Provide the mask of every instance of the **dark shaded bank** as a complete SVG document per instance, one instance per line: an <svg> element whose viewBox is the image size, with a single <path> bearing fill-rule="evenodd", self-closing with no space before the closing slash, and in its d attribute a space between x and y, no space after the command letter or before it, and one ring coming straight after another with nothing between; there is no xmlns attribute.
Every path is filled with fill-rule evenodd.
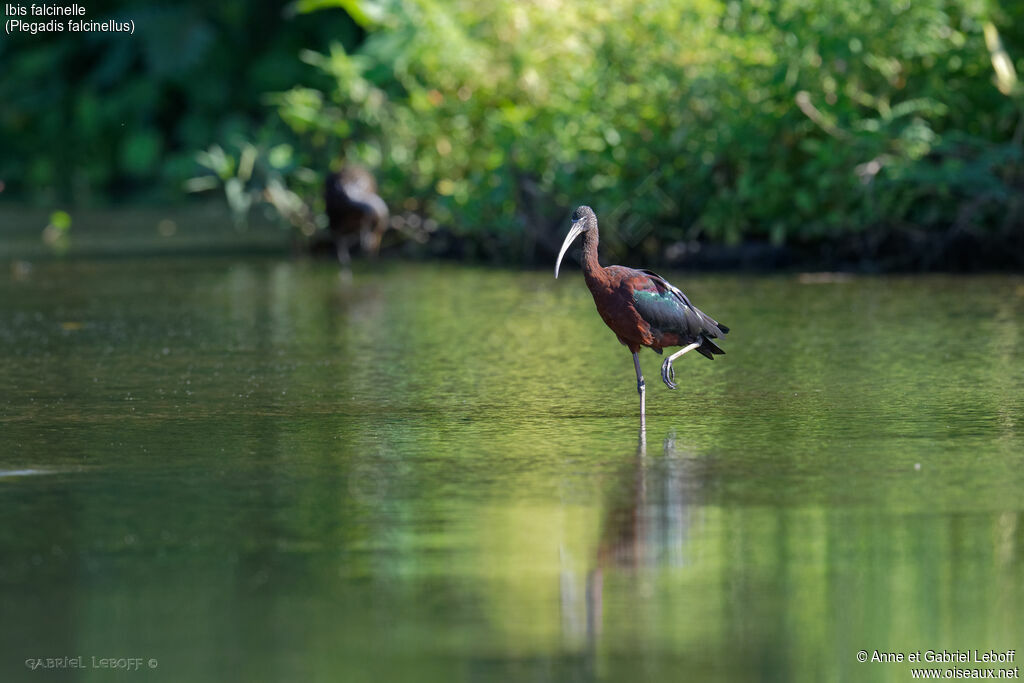
<svg viewBox="0 0 1024 683"><path fill-rule="evenodd" d="M695 240L675 242L653 249L602 250L602 260L660 268L683 268L708 271L754 271L803 270L866 272L958 272L962 273L1024 269L1024 230L1019 229L998 235L983 235L969 231L952 229L944 234L915 231L892 232L870 231L825 242L775 245L767 241L749 240L731 245L709 243ZM503 259L489 255L478 239L458 235L442 226L426 242L407 241L399 243L386 239L381 254L418 259L466 260L506 265L519 264L539 267L553 264L565 230L554 231L538 242L532 257ZM313 253L331 255L329 241L314 242Z"/></svg>
<svg viewBox="0 0 1024 683"><path fill-rule="evenodd" d="M993 237L985 237L969 232L952 231L941 236L922 232L882 233L851 236L815 245L773 245L767 242L750 241L735 245L682 244L674 246L663 263L670 267L685 266L692 269L713 270L769 270L788 269L865 272L973 272L1018 270L1024 267L1024 233L1020 232Z"/></svg>
<svg viewBox="0 0 1024 683"><path fill-rule="evenodd" d="M335 246L325 230L305 240L256 213L246 226L235 225L227 208L217 200L164 207L142 206L71 211L72 224L66 235L54 242L46 238L50 211L0 203L0 259L16 261L69 257L144 257L157 254L179 254L188 258L245 253L284 253L336 260ZM733 245L715 244L694 240L657 245L649 241L629 249L611 239L601 250L602 261L654 268L714 271L736 271L965 272L1024 270L1024 230L1014 229L996 235L953 229L938 235L921 231L870 231L819 243L774 245L766 241L749 240ZM569 224L554 221L537 233L530 252L499 251L499 238L485 230L457 231L449 226L431 226L430 230L389 229L382 239L380 257L387 259L438 260L543 268L552 266ZM579 252L569 251L567 263L575 263ZM606 230L613 239L617 226L609 224ZM407 214L397 220L418 222Z"/></svg>

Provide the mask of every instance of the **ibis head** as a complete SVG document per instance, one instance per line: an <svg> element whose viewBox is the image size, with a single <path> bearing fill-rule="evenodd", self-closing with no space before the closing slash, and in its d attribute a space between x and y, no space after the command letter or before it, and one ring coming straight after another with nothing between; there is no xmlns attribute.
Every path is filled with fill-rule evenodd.
<svg viewBox="0 0 1024 683"><path fill-rule="evenodd" d="M590 207L585 205L577 208L572 215L572 224L570 230L562 244L556 263L555 270L555 276L557 279L559 272L560 264L565 254L569 247L578 236L592 229L596 229L597 225L596 215Z"/></svg>

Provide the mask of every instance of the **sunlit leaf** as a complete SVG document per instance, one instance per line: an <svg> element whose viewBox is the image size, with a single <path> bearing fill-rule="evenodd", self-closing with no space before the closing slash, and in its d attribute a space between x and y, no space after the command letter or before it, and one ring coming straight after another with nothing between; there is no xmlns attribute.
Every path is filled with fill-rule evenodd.
<svg viewBox="0 0 1024 683"><path fill-rule="evenodd" d="M72 218L68 212L62 210L58 210L50 213L49 223L61 232L66 232L70 230L72 223Z"/></svg>
<svg viewBox="0 0 1024 683"><path fill-rule="evenodd" d="M369 0L297 0L294 4L294 11L298 13L307 13L325 9L336 8L343 9L356 23L365 28L381 23L385 15L383 4Z"/></svg>
<svg viewBox="0 0 1024 683"><path fill-rule="evenodd" d="M283 168L292 163L294 153L293 146L286 144L280 144L271 148L268 153L268 160L271 166L278 169Z"/></svg>

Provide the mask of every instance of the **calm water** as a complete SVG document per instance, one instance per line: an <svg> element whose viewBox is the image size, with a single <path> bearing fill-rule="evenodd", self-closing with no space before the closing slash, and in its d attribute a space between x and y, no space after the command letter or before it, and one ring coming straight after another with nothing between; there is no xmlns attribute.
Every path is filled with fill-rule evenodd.
<svg viewBox="0 0 1024 683"><path fill-rule="evenodd" d="M600 321L574 264L564 275L416 265L361 266L347 285L331 264L270 259L149 258L46 261L0 274L0 680L146 681L910 681L909 664L858 664L857 651L1024 650L1024 277L857 278L843 282L803 283L797 277L673 276L697 304L733 328L718 361L687 355L676 364L681 390L670 392L659 380L660 357L643 352L648 385L647 434L641 442L631 357ZM82 671L28 670L26 658L83 657ZM142 657L140 673L92 669L92 658Z"/></svg>

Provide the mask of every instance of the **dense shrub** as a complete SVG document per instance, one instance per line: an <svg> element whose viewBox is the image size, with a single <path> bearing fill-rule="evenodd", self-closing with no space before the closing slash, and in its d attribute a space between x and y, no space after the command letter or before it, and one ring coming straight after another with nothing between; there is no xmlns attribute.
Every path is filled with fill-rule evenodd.
<svg viewBox="0 0 1024 683"><path fill-rule="evenodd" d="M141 0L94 0L84 4L89 19L135 20L136 33L16 33L0 39L0 197L40 204L78 205L116 200L183 200L182 182L196 173L195 151L218 141L229 143L237 139L279 141L289 133L265 102L265 92L287 89L298 83L329 84L295 57L302 47L324 49L333 41L353 48L362 38L363 32L341 11L289 18L283 13L289 2L252 3L243 0L160 2Z"/></svg>
<svg viewBox="0 0 1024 683"><path fill-rule="evenodd" d="M870 3L848 0L637 2L618 0L591 3L452 0L318 1L308 6L343 5L366 25L370 35L357 51L304 52L302 58L333 79L331 89L293 88L274 99L284 120L316 147L342 136L348 156L379 169L386 194L449 225L484 255L531 259L568 208L585 201L618 224L612 251L654 250L671 241L698 238L732 243L745 239L811 243L863 234L963 230L997 233L1015 229L1019 219L1022 106L1014 59L1020 54L1019 3L1004 9L983 1L899 0Z"/></svg>
<svg viewBox="0 0 1024 683"><path fill-rule="evenodd" d="M570 2L566 0L301 0L257 5L231 0L212 6L191 0L173 6L97 0L88 7L92 19L131 15L141 27L134 38L111 34L15 36L0 42L0 186L6 196L44 203L183 197L181 192L221 186L237 215L262 201L307 235L323 222L317 207L321 177L343 155L375 169L394 212L444 226L448 242L486 259L532 261L549 253L575 203L592 203L607 226L602 242L615 258L638 251L653 259L671 244L760 242L847 247L875 258L894 245L943 248L967 237L994 250L1020 242L1024 100L1017 76L1024 54L1023 1L953 0L724 0Z"/></svg>

